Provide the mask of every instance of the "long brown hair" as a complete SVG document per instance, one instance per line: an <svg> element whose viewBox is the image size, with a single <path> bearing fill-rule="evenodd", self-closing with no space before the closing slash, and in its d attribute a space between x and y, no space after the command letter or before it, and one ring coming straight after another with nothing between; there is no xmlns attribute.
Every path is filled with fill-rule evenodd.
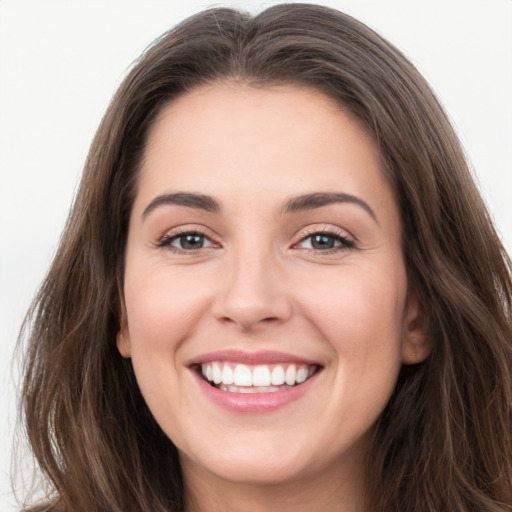
<svg viewBox="0 0 512 512"><path fill-rule="evenodd" d="M359 118L380 148L386 172L398 199L403 221L403 247L411 290L420 298L423 327L433 341L433 351L424 363L403 368L391 401L379 419L368 465L368 510L384 512L499 511L512 510L512 443L511 439L512 369L511 266L473 181L460 144L440 104L420 74L399 51L360 22L335 10L309 4L276 5L253 17L231 9L211 9L195 15L161 37L142 55L118 90L99 127L86 162L82 181L56 256L26 322L27 341L22 402L27 436L43 475L54 491L47 504L53 511L166 512L183 510L184 492L176 448L157 426L139 392L130 361L123 359L115 349L128 220L137 185L137 175L149 127L164 104L199 85L238 79L255 87L284 83L310 87L328 94Z"/></svg>

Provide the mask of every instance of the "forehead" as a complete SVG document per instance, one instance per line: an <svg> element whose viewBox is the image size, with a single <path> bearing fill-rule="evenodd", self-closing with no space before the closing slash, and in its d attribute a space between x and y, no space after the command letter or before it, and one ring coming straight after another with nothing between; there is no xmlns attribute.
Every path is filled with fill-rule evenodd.
<svg viewBox="0 0 512 512"><path fill-rule="evenodd" d="M148 150L162 142L162 137L182 135L184 139L191 135L197 138L202 138L203 143L220 143L219 138L229 132L208 131L213 124L224 130L231 128L231 136L240 140L243 136L280 135L278 142L282 146L286 141L285 136L293 130L292 137L300 135L307 137L318 134L319 129L326 132L334 126L353 125L354 129L352 135L365 138L369 145L374 144L362 124L344 105L318 90L294 85L277 85L265 87L253 87L248 84L236 82L223 82L197 87L191 91L180 95L162 108L150 129L148 139Z"/></svg>
<svg viewBox="0 0 512 512"><path fill-rule="evenodd" d="M359 121L337 102L319 91L295 86L277 86L265 88L254 88L237 82L200 87L181 96L163 108L150 130L138 189L148 202L152 196L169 191L190 190L231 199L245 193L249 196L282 199L284 195L336 190L360 196L373 195L376 203L382 202L392 192L382 171L381 158L375 143Z"/></svg>

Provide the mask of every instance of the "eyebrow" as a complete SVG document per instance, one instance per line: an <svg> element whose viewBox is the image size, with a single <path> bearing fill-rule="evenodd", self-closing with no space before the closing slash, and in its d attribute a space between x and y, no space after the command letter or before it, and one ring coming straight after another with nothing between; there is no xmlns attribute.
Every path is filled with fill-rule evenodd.
<svg viewBox="0 0 512 512"><path fill-rule="evenodd" d="M295 196L286 201L282 209L282 213L292 213L319 208L330 204L339 203L351 203L359 206L365 210L377 223L379 223L376 215L372 208L363 200L353 195L344 193L324 192L311 193ZM166 205L175 205L204 210L208 212L218 213L222 210L219 202L211 196L201 194L185 192L178 192L176 193L160 195L153 199L143 212L142 217L144 218L157 208Z"/></svg>
<svg viewBox="0 0 512 512"><path fill-rule="evenodd" d="M175 205L204 210L208 212L217 213L221 211L220 203L210 196L193 193L178 192L176 193L161 195L152 200L148 206L145 209L142 215L143 218L147 216L151 212L157 208L166 205Z"/></svg>
<svg viewBox="0 0 512 512"><path fill-rule="evenodd" d="M290 198L284 205L282 211L284 213L292 213L307 210L311 210L335 203L349 203L357 205L363 209L372 217L375 222L379 223L378 219L373 209L365 201L354 195L344 193L324 192L319 192L315 193L305 194Z"/></svg>

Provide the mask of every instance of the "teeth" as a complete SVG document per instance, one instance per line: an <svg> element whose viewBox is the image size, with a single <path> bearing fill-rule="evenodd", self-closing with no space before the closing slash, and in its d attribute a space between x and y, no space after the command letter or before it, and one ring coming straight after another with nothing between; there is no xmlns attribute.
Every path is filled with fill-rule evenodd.
<svg viewBox="0 0 512 512"><path fill-rule="evenodd" d="M296 375L296 381L297 383L301 383L305 381L307 379L308 375L308 370L305 368L299 368Z"/></svg>
<svg viewBox="0 0 512 512"><path fill-rule="evenodd" d="M272 386L256 387L252 386L248 387L241 387L233 385L226 386L222 384L218 386L220 390L236 393L243 393L247 394L254 393L270 393L282 390L284 388L289 388L291 387L286 385L284 386Z"/></svg>
<svg viewBox="0 0 512 512"><path fill-rule="evenodd" d="M276 365L272 371L271 377L271 381L272 385L280 385L284 384L285 380L285 375L283 367L280 365Z"/></svg>
<svg viewBox="0 0 512 512"><path fill-rule="evenodd" d="M235 368L234 375L234 384L238 386L252 386L252 372L248 366L242 364L238 364Z"/></svg>
<svg viewBox="0 0 512 512"><path fill-rule="evenodd" d="M222 378L222 383L225 385L229 385L234 383L234 375L233 371L230 366L225 364L223 369Z"/></svg>
<svg viewBox="0 0 512 512"><path fill-rule="evenodd" d="M216 385L220 389L227 391L243 393L246 392L252 393L259 392L274 392L284 388L293 386L304 382L315 373L316 366L310 365L283 364L250 366L241 364L213 361L201 365L200 371L206 380Z"/></svg>
<svg viewBox="0 0 512 512"><path fill-rule="evenodd" d="M222 373L218 364L219 363L214 362L212 365L212 371L213 383L218 384L222 382Z"/></svg>
<svg viewBox="0 0 512 512"><path fill-rule="evenodd" d="M271 377L270 372L267 366L260 365L255 367L253 371L252 378L252 386L270 386L271 382Z"/></svg>
<svg viewBox="0 0 512 512"><path fill-rule="evenodd" d="M294 385L296 380L296 369L295 365L289 365L287 369L285 375L285 380L286 384L290 385Z"/></svg>

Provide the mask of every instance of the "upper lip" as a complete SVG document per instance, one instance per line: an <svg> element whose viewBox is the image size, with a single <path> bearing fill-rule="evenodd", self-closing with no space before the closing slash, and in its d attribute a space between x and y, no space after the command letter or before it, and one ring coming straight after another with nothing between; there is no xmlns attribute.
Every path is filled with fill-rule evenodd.
<svg viewBox="0 0 512 512"><path fill-rule="evenodd" d="M307 365L321 365L318 361L308 359L287 353L275 351L260 351L250 352L246 351L229 349L211 352L195 357L188 362L187 366L191 366L216 361L226 361L250 365L267 364L291 363Z"/></svg>

